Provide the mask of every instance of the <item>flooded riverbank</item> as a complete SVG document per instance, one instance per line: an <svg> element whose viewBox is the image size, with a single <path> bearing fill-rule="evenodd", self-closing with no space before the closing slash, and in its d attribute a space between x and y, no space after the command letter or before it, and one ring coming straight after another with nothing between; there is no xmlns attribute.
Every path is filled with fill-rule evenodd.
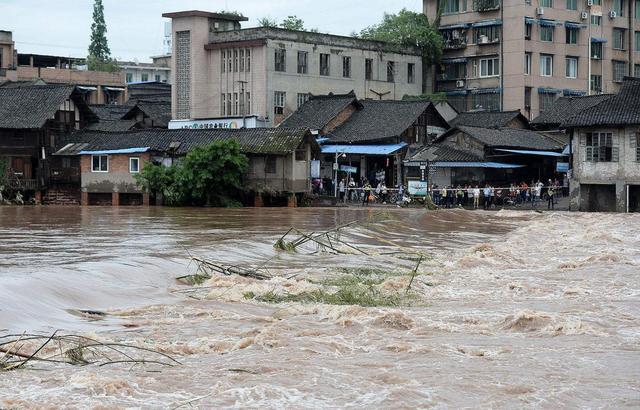
<svg viewBox="0 0 640 410"><path fill-rule="evenodd" d="M636 407L640 405L640 278L640 218L634 215L590 214L397 210L384 215L383 222L353 228L344 237L376 256L276 252L272 245L291 225L311 233L375 214L373 210L301 209L228 210L73 208L0 208L0 328L8 332L64 330L146 347L176 356L184 365L168 368L117 366L60 367L43 365L0 375L0 407L72 408L175 407L193 400L194 407L516 407ZM384 290L405 290L414 261L379 254L399 248L429 255L411 287L412 300L395 307L363 307L301 302L268 303L246 297L268 291L293 291L315 285L318 270L340 276L361 268L402 273L375 283ZM286 277L259 284L241 277L212 278L195 294L180 292L186 288L173 278L194 271L188 254L234 263L255 264L267 261L274 272L286 272ZM107 310L111 315L96 322L73 314L74 309Z"/></svg>

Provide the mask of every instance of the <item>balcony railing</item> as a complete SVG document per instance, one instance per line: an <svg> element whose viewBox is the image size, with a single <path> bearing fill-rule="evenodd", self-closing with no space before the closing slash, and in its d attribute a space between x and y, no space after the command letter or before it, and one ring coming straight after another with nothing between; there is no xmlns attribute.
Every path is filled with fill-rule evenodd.
<svg viewBox="0 0 640 410"><path fill-rule="evenodd" d="M13 190L29 191L33 191L38 189L39 185L37 179L23 179L11 178L6 183L6 188Z"/></svg>
<svg viewBox="0 0 640 410"><path fill-rule="evenodd" d="M466 48L467 44L466 40L462 39L452 39L448 40L445 40L444 43L443 48L447 50L462 49Z"/></svg>

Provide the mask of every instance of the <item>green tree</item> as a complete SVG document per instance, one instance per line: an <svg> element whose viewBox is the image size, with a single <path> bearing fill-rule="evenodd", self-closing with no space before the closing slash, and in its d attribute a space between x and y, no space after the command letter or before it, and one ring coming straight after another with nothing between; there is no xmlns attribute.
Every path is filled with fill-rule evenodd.
<svg viewBox="0 0 640 410"><path fill-rule="evenodd" d="M273 28L278 27L278 24L276 20L268 17L263 17L258 20L258 25L261 27L269 28Z"/></svg>
<svg viewBox="0 0 640 410"><path fill-rule="evenodd" d="M281 27L288 30L292 30L301 31L305 30L304 24L303 20L294 15L292 15L283 20L279 27Z"/></svg>
<svg viewBox="0 0 640 410"><path fill-rule="evenodd" d="M217 13L219 13L219 14L232 16L239 17L245 17L244 14L238 11L234 10L223 10Z"/></svg>
<svg viewBox="0 0 640 410"><path fill-rule="evenodd" d="M418 47L422 52L423 61L426 66L431 67L440 60L442 53L442 38L437 29L437 24L430 24L428 18L422 13L413 12L403 8L398 14L391 14L385 13L383 20L380 24L375 25L365 28L359 33L358 37L370 40L382 41L394 45L399 49L403 47L412 46Z"/></svg>
<svg viewBox="0 0 640 410"><path fill-rule="evenodd" d="M92 71L103 71L114 72L119 70L117 63L111 58L111 54L106 36L107 28L104 17L104 7L101 0L95 0L93 12L93 22L91 28L91 39L89 47L87 61L88 69Z"/></svg>

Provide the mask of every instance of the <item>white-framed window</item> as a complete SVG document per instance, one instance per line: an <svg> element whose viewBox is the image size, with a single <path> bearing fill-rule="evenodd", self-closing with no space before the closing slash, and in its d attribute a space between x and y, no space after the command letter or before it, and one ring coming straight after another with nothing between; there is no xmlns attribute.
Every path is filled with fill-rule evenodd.
<svg viewBox="0 0 640 410"><path fill-rule="evenodd" d="M144 82L148 82L148 73L142 73L141 76L141 81Z"/></svg>
<svg viewBox="0 0 640 410"><path fill-rule="evenodd" d="M304 51L298 51L297 56L297 73L300 74L307 74L308 70L308 52Z"/></svg>
<svg viewBox="0 0 640 410"><path fill-rule="evenodd" d="M546 93L543 93L539 94L539 109L541 113L551 108L554 103L556 99L556 95L554 94Z"/></svg>
<svg viewBox="0 0 640 410"><path fill-rule="evenodd" d="M139 173L140 171L140 158L138 157L130 157L129 160L129 169L130 173Z"/></svg>
<svg viewBox="0 0 640 410"><path fill-rule="evenodd" d="M155 74L155 81L157 82L161 82L161 75L157 74Z"/></svg>
<svg viewBox="0 0 640 410"><path fill-rule="evenodd" d="M280 72L286 72L286 50L284 49L276 49L275 52L275 71Z"/></svg>
<svg viewBox="0 0 640 410"><path fill-rule="evenodd" d="M541 41L546 42L553 42L554 27L552 26L540 26L540 37Z"/></svg>
<svg viewBox="0 0 640 410"><path fill-rule="evenodd" d="M618 162L619 152L618 147L614 144L612 132L594 132L592 133L588 133L583 137L585 140L585 161L590 162Z"/></svg>
<svg viewBox="0 0 640 410"><path fill-rule="evenodd" d="M330 74L330 54L326 54L322 53L320 55L320 68L319 72L321 76L329 76Z"/></svg>
<svg viewBox="0 0 640 410"><path fill-rule="evenodd" d="M566 3L566 8L569 10L578 10L577 5L578 4L577 0L567 0Z"/></svg>
<svg viewBox="0 0 640 410"><path fill-rule="evenodd" d="M602 16L595 15L591 15L591 25L598 26L600 26L602 23Z"/></svg>
<svg viewBox="0 0 640 410"><path fill-rule="evenodd" d="M240 49L239 51L240 55L239 54L239 59L240 69L239 67L240 72L244 72L245 70L245 51L244 49Z"/></svg>
<svg viewBox="0 0 640 410"><path fill-rule="evenodd" d="M460 11L459 6L459 0L444 0L442 3L442 7L443 7L442 11L444 14L455 13L459 12Z"/></svg>
<svg viewBox="0 0 640 410"><path fill-rule="evenodd" d="M238 49L234 49L233 52L233 70L234 72L238 72L239 70L239 54Z"/></svg>
<svg viewBox="0 0 640 410"><path fill-rule="evenodd" d="M280 115L284 114L284 111L286 103L286 92L276 91L274 93L274 113L278 115Z"/></svg>
<svg viewBox="0 0 640 410"><path fill-rule="evenodd" d="M592 40L591 45L591 58L594 59L602 59L603 57L603 47L601 42L593 42Z"/></svg>
<svg viewBox="0 0 640 410"><path fill-rule="evenodd" d="M246 61L245 64L245 72L250 72L251 70L251 49L246 49L245 54Z"/></svg>
<svg viewBox="0 0 640 410"><path fill-rule="evenodd" d="M524 67L524 71L525 75L530 75L531 73L532 58L532 54L527 52L528 53L525 53Z"/></svg>
<svg viewBox="0 0 640 410"><path fill-rule="evenodd" d="M600 75L591 75L591 88L594 92L601 93L602 91L602 76Z"/></svg>
<svg viewBox="0 0 640 410"><path fill-rule="evenodd" d="M540 75L545 77L549 77L553 76L553 55L551 55L541 54L540 59Z"/></svg>
<svg viewBox="0 0 640 410"><path fill-rule="evenodd" d="M222 116L226 116L226 95L227 94L223 93L221 95L221 114Z"/></svg>
<svg viewBox="0 0 640 410"><path fill-rule="evenodd" d="M109 172L108 159L109 159L108 155L92 155L92 172Z"/></svg>
<svg viewBox="0 0 640 410"><path fill-rule="evenodd" d="M303 105L309 100L310 96L310 94L308 93L298 93L297 96L297 107L299 108Z"/></svg>
<svg viewBox="0 0 640 410"><path fill-rule="evenodd" d="M613 75L613 81L616 82L622 82L627 72L627 63L623 61L612 61Z"/></svg>
<svg viewBox="0 0 640 410"><path fill-rule="evenodd" d="M227 52L224 48L222 51L221 49L221 60L220 58L221 64L221 72L224 73L226 72L227 58Z"/></svg>
<svg viewBox="0 0 640 410"><path fill-rule="evenodd" d="M624 40L625 36L625 29L618 28L614 28L613 31L613 49L624 50L625 48Z"/></svg>
<svg viewBox="0 0 640 410"><path fill-rule="evenodd" d="M525 21L525 40L531 40L532 36L532 24Z"/></svg>
<svg viewBox="0 0 640 410"><path fill-rule="evenodd" d="M566 77L569 78L577 78L578 74L578 58L574 57L567 57L566 60Z"/></svg>
<svg viewBox="0 0 640 410"><path fill-rule="evenodd" d="M490 58L486 58L480 59L480 77L484 78L485 77L492 77L500 75L500 61L498 57L494 57Z"/></svg>
<svg viewBox="0 0 640 410"><path fill-rule="evenodd" d="M635 152L635 160L636 162L640 162L640 131L636 131L638 132L632 133L630 135L629 143L631 152Z"/></svg>
<svg viewBox="0 0 640 410"><path fill-rule="evenodd" d="M566 44L577 44L578 40L578 29L576 28L567 27L566 30Z"/></svg>
<svg viewBox="0 0 640 410"><path fill-rule="evenodd" d="M623 16L624 6L624 1L622 0L613 0L612 10L616 12L617 16L619 17Z"/></svg>
<svg viewBox="0 0 640 410"><path fill-rule="evenodd" d="M552 8L553 6L553 0L540 0L540 5L541 7Z"/></svg>
<svg viewBox="0 0 640 410"><path fill-rule="evenodd" d="M343 56L343 77L346 78L350 78L351 76L351 57L349 56Z"/></svg>

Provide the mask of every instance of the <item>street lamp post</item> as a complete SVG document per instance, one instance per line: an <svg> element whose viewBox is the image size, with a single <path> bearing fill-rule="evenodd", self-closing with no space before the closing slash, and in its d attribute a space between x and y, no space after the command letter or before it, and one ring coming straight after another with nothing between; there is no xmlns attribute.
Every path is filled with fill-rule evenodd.
<svg viewBox="0 0 640 410"><path fill-rule="evenodd" d="M346 157L346 155L343 151L343 153L336 151L335 156L335 161L333 166L334 170L334 197L338 196L338 159L340 157Z"/></svg>

